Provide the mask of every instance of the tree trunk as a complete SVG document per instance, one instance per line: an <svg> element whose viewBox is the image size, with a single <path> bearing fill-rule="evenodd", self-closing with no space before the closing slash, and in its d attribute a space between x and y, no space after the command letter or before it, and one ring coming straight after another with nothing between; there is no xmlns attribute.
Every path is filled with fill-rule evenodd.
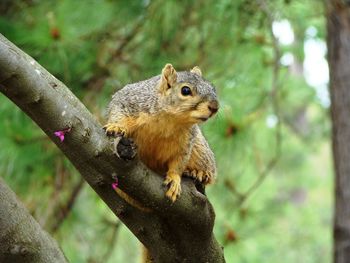
<svg viewBox="0 0 350 263"><path fill-rule="evenodd" d="M327 25L328 35L327 39L328 49L328 59L330 71L331 116L333 129L332 133L333 153L335 172L335 196L334 233L334 262L339 263L343 263L350 262L350 10L349 1L333 0L328 0L326 8L327 16Z"/></svg>
<svg viewBox="0 0 350 263"><path fill-rule="evenodd" d="M41 227L29 213L23 205L17 199L15 195L5 184L0 177L0 262L5 263L54 263L67 262L63 254L60 250L55 240L52 239Z"/></svg>
<svg viewBox="0 0 350 263"><path fill-rule="evenodd" d="M78 170L84 178L110 208L147 248L156 262L225 262L223 252L213 235L213 228L215 216L212 206L206 197L197 191L192 180L182 180L182 194L173 205L165 196L165 188L163 184L163 178L149 170L138 160L126 162L120 160L113 154L111 143L104 133L101 126L79 100L73 95L69 89L49 73L30 57L11 43L0 34L0 91L9 98L35 121L39 126L62 151ZM128 204L124 199L117 195L111 186L115 176L119 176L119 188L153 212L146 212ZM53 133L58 130L69 129L71 131L65 135L65 139L62 143Z"/></svg>

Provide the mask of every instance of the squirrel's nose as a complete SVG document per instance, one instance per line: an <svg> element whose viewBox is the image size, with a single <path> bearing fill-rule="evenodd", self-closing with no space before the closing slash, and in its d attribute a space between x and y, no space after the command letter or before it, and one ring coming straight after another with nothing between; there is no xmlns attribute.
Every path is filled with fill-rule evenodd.
<svg viewBox="0 0 350 263"><path fill-rule="evenodd" d="M212 101L211 100L208 106L208 109L214 114L218 111L219 107L219 105L217 101L215 100Z"/></svg>

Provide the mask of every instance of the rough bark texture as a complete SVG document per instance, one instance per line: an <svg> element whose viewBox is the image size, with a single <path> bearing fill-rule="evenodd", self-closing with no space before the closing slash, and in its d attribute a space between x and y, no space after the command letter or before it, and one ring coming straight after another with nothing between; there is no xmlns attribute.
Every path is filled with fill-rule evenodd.
<svg viewBox="0 0 350 263"><path fill-rule="evenodd" d="M60 250L57 244L41 227L29 213L23 205L17 200L15 195L5 184L0 177L0 262L5 263L30 263L34 262L39 263L56 263L67 262L63 254Z"/></svg>
<svg viewBox="0 0 350 263"><path fill-rule="evenodd" d="M330 71L331 112L333 128L333 151L335 171L335 206L334 229L334 262L341 263L350 262L350 6L345 1L337 0L327 0L327 18L328 36L327 40L328 48L328 58Z"/></svg>
<svg viewBox="0 0 350 263"><path fill-rule="evenodd" d="M0 91L9 98L38 124L41 128L70 160L89 184L111 209L147 248L157 262L224 262L223 251L213 235L213 228L215 216L212 206L206 197L197 191L192 180L183 180L182 186L183 192L179 199L173 204L163 196L166 189L162 184L163 178L149 170L138 160L127 162L119 160L112 152L111 142L104 134L101 126L79 100L72 94L68 88L50 74L30 57L11 43L0 34ZM152 209L151 213L143 212L129 205L112 190L111 184L116 175L119 179L119 188L144 205ZM62 130L68 127L72 128L62 143L54 135L54 131Z"/></svg>

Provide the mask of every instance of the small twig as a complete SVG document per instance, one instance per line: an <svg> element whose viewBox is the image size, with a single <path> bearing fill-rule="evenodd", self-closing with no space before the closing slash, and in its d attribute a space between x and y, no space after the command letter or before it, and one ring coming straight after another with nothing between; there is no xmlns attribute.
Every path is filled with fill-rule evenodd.
<svg viewBox="0 0 350 263"><path fill-rule="evenodd" d="M27 139L21 136L17 135L13 135L11 136L14 142L19 145L28 144L36 143L42 141L49 141L49 140L46 135L41 135L37 136Z"/></svg>
<svg viewBox="0 0 350 263"><path fill-rule="evenodd" d="M241 205L242 206L252 194L264 181L269 174L272 169L274 168L278 161L279 157L277 156L276 156L272 159L271 159L265 168L259 175L259 176L255 182L251 186L242 196Z"/></svg>
<svg viewBox="0 0 350 263"><path fill-rule="evenodd" d="M59 204L59 194L62 190L63 187L65 183L66 178L70 178L67 175L67 171L63 166L63 157L61 156L57 156L55 164L55 176L54 181L52 187L53 187L53 191L48 199L47 210L46 208L46 213L40 218L39 223L47 228L47 226L50 220L50 217L56 209L56 208Z"/></svg>
<svg viewBox="0 0 350 263"><path fill-rule="evenodd" d="M105 231L112 234L108 242L109 245L104 253L100 253L102 254L102 256L98 255L95 255L91 254L88 259L87 262L96 263L102 262L100 263L108 262L112 254L115 247L117 238L118 230L120 229L121 225L121 221L113 221L109 219L105 218L101 221L103 221L103 223L106 227ZM110 230L112 227L112 231Z"/></svg>
<svg viewBox="0 0 350 263"><path fill-rule="evenodd" d="M53 218L57 218L57 219L53 224L51 228L51 232L54 233L56 232L70 213L77 198L84 184L85 180L81 177L79 181L75 186L72 191L65 205L58 208L58 209L54 214Z"/></svg>
<svg viewBox="0 0 350 263"><path fill-rule="evenodd" d="M144 19L142 18L140 18L136 23L129 33L123 38L119 46L114 50L113 54L109 57L107 63L106 61L106 65L110 64L114 59L122 57L122 53L124 50L135 37L144 24Z"/></svg>
<svg viewBox="0 0 350 263"><path fill-rule="evenodd" d="M245 193L241 194L242 196L240 204L242 206L252 194L265 180L269 174L271 170L275 167L280 157L281 153L281 143L282 139L281 130L281 124L280 109L278 99L278 94L280 87L279 79L280 67L280 62L281 52L279 46L278 39L274 36L272 28L274 20L273 15L267 5L266 1L262 0L257 0L258 4L259 4L262 11L266 14L269 21L269 26L270 32L272 39L272 45L274 53L273 73L271 87L270 96L272 103L273 112L277 118L276 130L275 135L275 153L273 158L269 161L264 170L260 171L257 179Z"/></svg>
<svg viewBox="0 0 350 263"><path fill-rule="evenodd" d="M118 231L121 225L121 223L122 222L118 221L112 225L113 229L113 231L111 237L109 241L109 246L108 246L106 251L102 257L100 258L102 258L100 262L108 262L108 261L111 256L113 252L113 250L116 244L117 237Z"/></svg>
<svg viewBox="0 0 350 263"><path fill-rule="evenodd" d="M236 197L237 197L240 202L244 199L244 194L240 193L237 189L235 185L231 180L225 179L224 183L226 187L230 192L231 193Z"/></svg>

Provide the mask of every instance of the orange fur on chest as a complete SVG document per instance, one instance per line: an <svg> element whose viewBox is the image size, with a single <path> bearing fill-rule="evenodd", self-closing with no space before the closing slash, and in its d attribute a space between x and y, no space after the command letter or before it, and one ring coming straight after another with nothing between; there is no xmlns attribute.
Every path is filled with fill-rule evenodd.
<svg viewBox="0 0 350 263"><path fill-rule="evenodd" d="M164 116L153 116L149 114L142 113L137 117L127 117L128 121L127 120L128 137L133 138L138 148L138 154L140 158L148 167L157 172L162 173L167 171L169 162L170 162L179 156L185 154L190 137L190 130L188 125L181 124L178 120Z"/></svg>

